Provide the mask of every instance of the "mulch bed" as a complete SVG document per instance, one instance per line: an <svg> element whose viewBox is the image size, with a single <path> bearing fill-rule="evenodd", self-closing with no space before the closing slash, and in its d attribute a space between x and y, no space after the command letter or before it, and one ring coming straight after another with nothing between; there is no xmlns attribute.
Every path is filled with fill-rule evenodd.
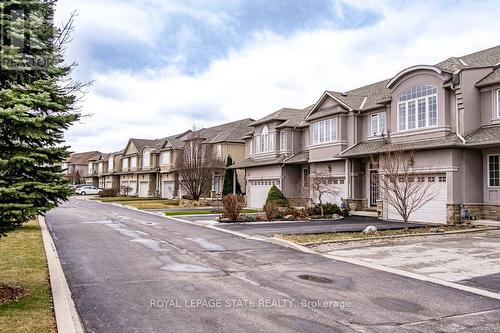
<svg viewBox="0 0 500 333"><path fill-rule="evenodd" d="M19 300L27 295L28 295L29 291L28 289L20 288L22 287L10 286L0 284L0 305L6 303Z"/></svg>

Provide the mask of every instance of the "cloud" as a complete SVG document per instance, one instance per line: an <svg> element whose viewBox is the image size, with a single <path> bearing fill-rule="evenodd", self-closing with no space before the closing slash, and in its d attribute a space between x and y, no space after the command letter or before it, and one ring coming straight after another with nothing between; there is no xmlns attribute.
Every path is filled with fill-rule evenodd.
<svg viewBox="0 0 500 333"><path fill-rule="evenodd" d="M282 107L305 107L315 102L325 90L347 90L391 77L405 67L420 63L433 64L452 56L462 55L499 44L499 38L490 32L500 30L500 24L492 2L474 2L442 3L423 1L410 3L350 0L341 2L332 1L335 18L365 22L351 25L325 24L314 26L285 29L288 33L264 24L256 25L246 33L240 44L228 43L215 58L202 65L199 70L185 71L191 62L186 60L194 54L203 55L203 45L189 42L171 55L158 54L157 40L162 15L146 10L143 18L135 18L140 26L140 37L127 27L110 27L114 34L136 41L138 45L153 45L145 63L140 66L93 66L96 62L90 51L72 53L86 70L77 74L96 81L82 105L84 112L94 114L68 131L67 138L74 150L93 150L112 151L122 149L129 137L157 138L181 132L196 125L206 126L249 117L257 119ZM231 15L227 8L233 8L236 13L244 7L230 4L223 11L219 5L206 6L196 11L199 1L191 1L183 6L167 6L161 10L170 19L181 13L188 23L192 19L206 21L218 31L234 32L234 20L238 20L238 15ZM113 16L117 25L129 16L129 10L123 9ZM76 34L74 43L77 50L86 44ZM183 38L192 41L192 30L187 29ZM158 2L146 1L151 8L158 8ZM121 4L110 2L110 10ZM193 45L197 46L188 52L182 50ZM130 61L141 60L137 54ZM138 5L132 1L127 6Z"/></svg>

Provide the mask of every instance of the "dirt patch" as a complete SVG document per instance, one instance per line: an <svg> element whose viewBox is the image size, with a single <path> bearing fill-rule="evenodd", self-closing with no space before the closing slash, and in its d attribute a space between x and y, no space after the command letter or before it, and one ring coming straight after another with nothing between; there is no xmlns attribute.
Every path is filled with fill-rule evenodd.
<svg viewBox="0 0 500 333"><path fill-rule="evenodd" d="M30 290L19 287L3 285L4 284L0 284L0 305L3 304L18 300L28 295Z"/></svg>

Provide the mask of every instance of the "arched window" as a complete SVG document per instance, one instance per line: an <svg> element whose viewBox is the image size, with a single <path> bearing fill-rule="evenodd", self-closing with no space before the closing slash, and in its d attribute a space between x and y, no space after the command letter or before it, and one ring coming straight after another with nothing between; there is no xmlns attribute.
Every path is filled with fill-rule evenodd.
<svg viewBox="0 0 500 333"><path fill-rule="evenodd" d="M261 134L261 138L260 142L261 146L261 152L265 152L269 151L269 131L267 126L265 126L262 130Z"/></svg>
<svg viewBox="0 0 500 333"><path fill-rule="evenodd" d="M399 131L411 130L419 128L433 127L437 125L437 88L430 85L417 85L406 90L398 96L398 127Z"/></svg>
<svg viewBox="0 0 500 333"><path fill-rule="evenodd" d="M143 153L143 168L149 168L150 166L150 152L149 150L145 150Z"/></svg>

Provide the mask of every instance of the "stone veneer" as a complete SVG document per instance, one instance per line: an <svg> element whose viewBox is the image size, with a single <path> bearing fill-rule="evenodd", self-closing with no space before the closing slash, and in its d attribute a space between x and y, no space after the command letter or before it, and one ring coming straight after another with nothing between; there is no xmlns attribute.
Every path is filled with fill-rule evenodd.
<svg viewBox="0 0 500 333"><path fill-rule="evenodd" d="M481 204L466 204L464 205L466 209L469 209L470 215L476 219L484 219L491 220L500 221L500 204L490 204L485 203ZM460 222L460 209L458 204L447 204L447 224L455 224Z"/></svg>
<svg viewBox="0 0 500 333"><path fill-rule="evenodd" d="M346 201L349 207L349 209L355 211L364 210L368 208L367 201L367 199L346 199Z"/></svg>

